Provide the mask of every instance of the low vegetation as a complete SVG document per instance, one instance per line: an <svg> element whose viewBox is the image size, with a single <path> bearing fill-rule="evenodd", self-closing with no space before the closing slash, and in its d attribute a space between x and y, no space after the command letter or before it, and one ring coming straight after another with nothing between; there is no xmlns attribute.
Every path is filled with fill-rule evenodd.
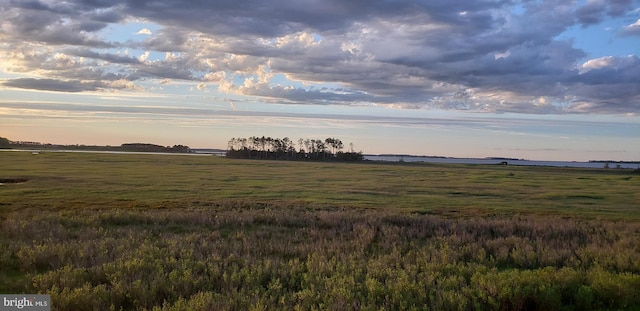
<svg viewBox="0 0 640 311"><path fill-rule="evenodd" d="M21 181L0 185L0 292L49 293L56 310L391 310L395 309L438 310L634 310L640 305L640 226L638 209L640 177L632 171L500 166L250 161L224 159L210 156L125 155L0 152L0 179Z"/></svg>

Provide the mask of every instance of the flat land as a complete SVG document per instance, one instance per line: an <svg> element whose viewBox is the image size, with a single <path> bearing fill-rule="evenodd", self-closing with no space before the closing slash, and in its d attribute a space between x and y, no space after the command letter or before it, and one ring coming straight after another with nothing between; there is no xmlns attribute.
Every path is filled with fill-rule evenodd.
<svg viewBox="0 0 640 311"><path fill-rule="evenodd" d="M76 153L31 153L2 151L0 161L0 292L51 293L55 310L115 310L350 309L415 309L540 310L633 309L640 304L640 174L632 170L562 168L546 167L394 163L343 163L231 160L213 156Z"/></svg>

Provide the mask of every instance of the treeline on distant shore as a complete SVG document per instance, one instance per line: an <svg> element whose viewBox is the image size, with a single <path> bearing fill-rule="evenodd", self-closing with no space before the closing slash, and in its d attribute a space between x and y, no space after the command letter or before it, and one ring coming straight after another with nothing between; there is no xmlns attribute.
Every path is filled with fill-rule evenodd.
<svg viewBox="0 0 640 311"><path fill-rule="evenodd" d="M167 146L145 143L126 143L119 146L108 146L86 145L77 144L75 145L65 145L45 143L26 141L12 141L4 137L0 137L0 149L33 149L44 150L49 149L54 150L58 149L67 150L107 151L143 152L157 152L180 153L187 153L194 152L187 146L181 145Z"/></svg>
<svg viewBox="0 0 640 311"><path fill-rule="evenodd" d="M295 142L287 137L281 139L277 138L252 136L248 138L231 138L228 143L228 148L225 156L229 158L252 159L300 160L331 161L356 162L364 159L362 152L355 152L353 143L349 143L349 151L343 153L344 145L340 139L330 137L324 140L318 139L305 139L301 138L297 140L298 150Z"/></svg>
<svg viewBox="0 0 640 311"><path fill-rule="evenodd" d="M166 146L167 147L153 144L143 143L127 143L120 146L123 151L146 152L161 152L184 153L188 153L193 151L187 146L182 145Z"/></svg>

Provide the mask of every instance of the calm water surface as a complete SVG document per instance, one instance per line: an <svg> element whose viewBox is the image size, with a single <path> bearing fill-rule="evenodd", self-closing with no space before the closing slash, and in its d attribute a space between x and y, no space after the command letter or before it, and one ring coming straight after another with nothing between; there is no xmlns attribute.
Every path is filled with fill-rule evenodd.
<svg viewBox="0 0 640 311"><path fill-rule="evenodd" d="M444 158L412 156L384 155L365 155L365 160L400 162L398 161L411 162L440 163L471 164L499 164L502 162L506 162L510 165L552 166L563 167L596 168L604 168L606 163L602 162L586 162L564 161L544 161L522 160L500 159ZM640 162L624 163L618 163L613 161L608 163L609 168L616 168L620 164L620 168L635 169L640 168Z"/></svg>

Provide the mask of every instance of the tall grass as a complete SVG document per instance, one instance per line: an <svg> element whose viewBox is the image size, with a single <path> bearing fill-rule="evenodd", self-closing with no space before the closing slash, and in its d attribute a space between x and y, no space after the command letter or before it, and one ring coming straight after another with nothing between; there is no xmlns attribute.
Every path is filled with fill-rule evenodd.
<svg viewBox="0 0 640 311"><path fill-rule="evenodd" d="M223 205L188 209L78 211L71 214L61 211L27 214L12 212L2 220L2 239L0 245L5 251L0 259L0 265L19 276L13 284L4 283L2 290L14 292L38 292L50 294L57 310L108 310L112 308L130 310L174 310L213 309L226 310L260 308L273 309L437 309L520 310L525 308L545 310L624 309L640 305L640 226L636 223L595 220L560 219L540 216L455 219L436 216L374 210L286 208Z"/></svg>

